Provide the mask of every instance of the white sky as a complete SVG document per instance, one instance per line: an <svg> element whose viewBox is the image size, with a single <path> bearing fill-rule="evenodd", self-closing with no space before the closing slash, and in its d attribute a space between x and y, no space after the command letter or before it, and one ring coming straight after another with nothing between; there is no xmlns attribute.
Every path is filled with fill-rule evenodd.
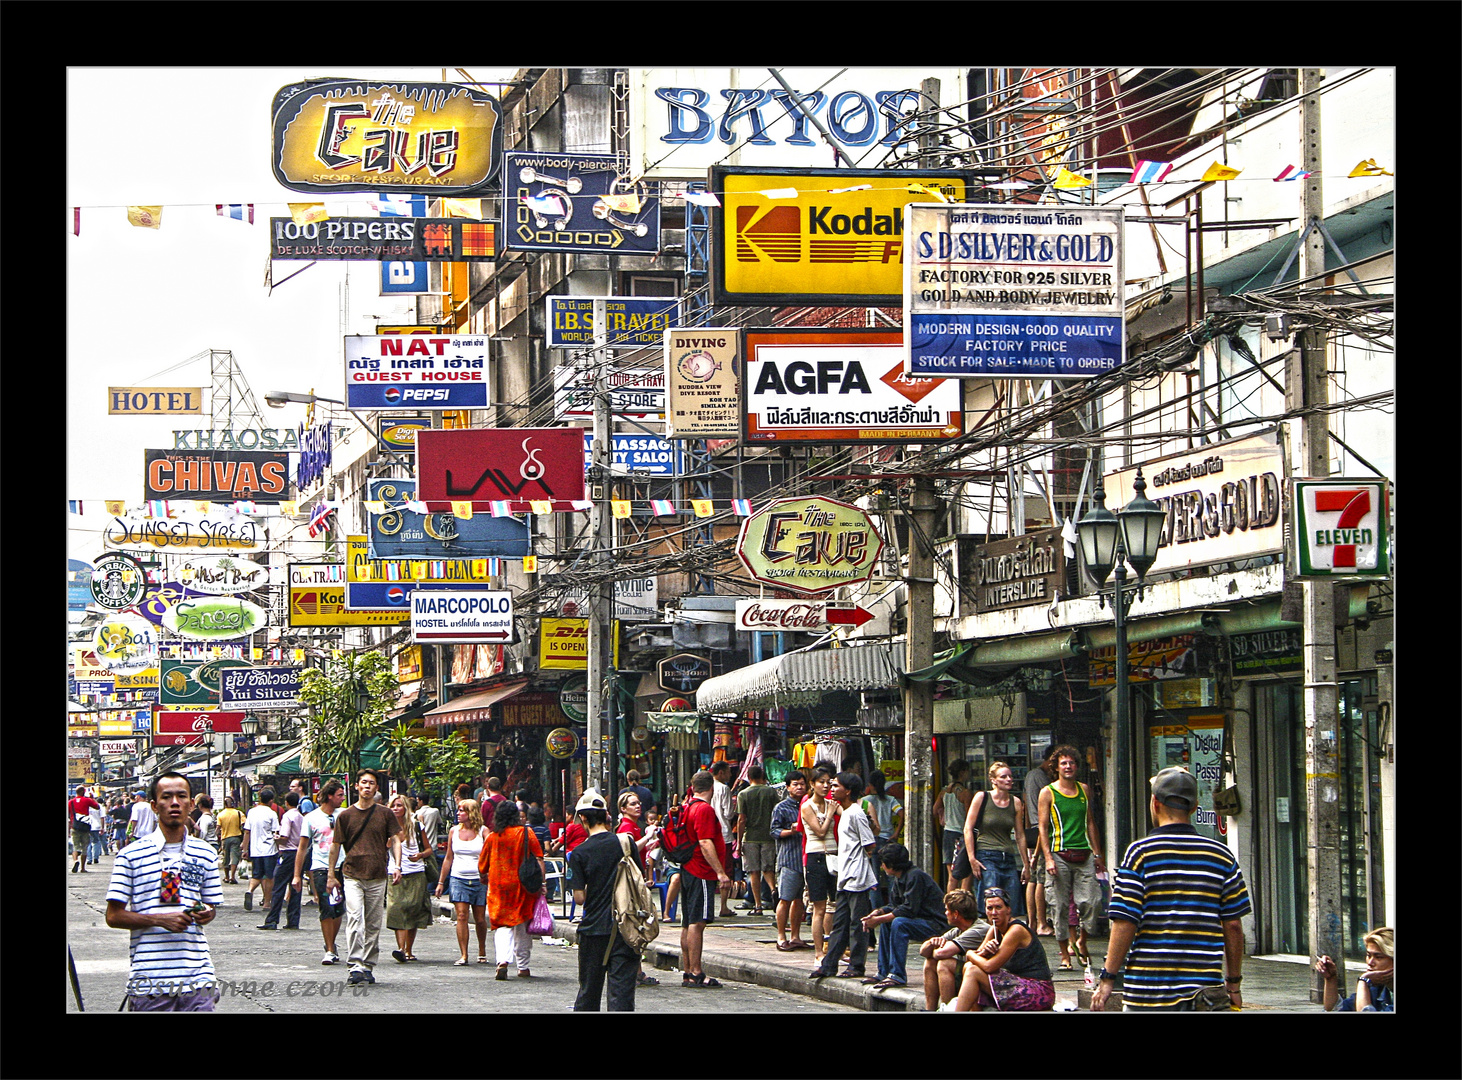
<svg viewBox="0 0 1462 1080"><path fill-rule="evenodd" d="M310 78L333 77L442 82L443 68L333 66L328 68L70 68L67 73L68 136L65 241L67 248L67 499L85 502L83 518L68 515L68 555L89 561L101 552L100 531L107 519L102 500L123 499L135 507L143 498L143 449L173 446L173 429L210 427L209 418L115 417L107 415L108 386L202 386L212 384L207 359L168 371L206 349L231 349L270 427L296 427L304 418L303 405L272 411L262 401L265 391L279 389L343 398L341 336L375 332L365 312L411 312L410 300L379 300L379 264L322 261L269 293L264 284L268 258L268 218L288 214L286 202L324 202L336 213L368 214L367 194L318 197L279 186L270 168L272 97L280 87ZM126 220L127 205L163 205L161 229L137 228ZM255 225L216 216L215 203L255 203ZM476 80L509 79L518 68L463 64ZM276 283L307 264L281 260L273 269ZM348 320L341 309L347 274L355 292ZM73 207L81 207L81 235L73 235ZM448 82L461 80L449 67Z"/></svg>

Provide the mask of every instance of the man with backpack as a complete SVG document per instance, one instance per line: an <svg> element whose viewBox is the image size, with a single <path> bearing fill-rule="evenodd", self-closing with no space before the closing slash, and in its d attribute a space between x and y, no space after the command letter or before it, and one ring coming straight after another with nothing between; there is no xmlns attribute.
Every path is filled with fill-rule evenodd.
<svg viewBox="0 0 1462 1080"><path fill-rule="evenodd" d="M681 958L684 988L720 988L721 984L704 973L701 962L705 925L715 919L717 896L729 888L730 882L720 824L711 802L714 780L711 772L702 770L693 775L691 785L692 797L661 826L661 841L667 859L682 865L680 906L682 915Z"/></svg>
<svg viewBox="0 0 1462 1080"><path fill-rule="evenodd" d="M608 990L608 1011L634 1011L639 954L617 930L615 904L616 880L625 852L618 835L609 832L606 802L592 787L577 802L574 813L588 835L568 856L568 875L575 902L582 912L577 931L579 958L579 988L573 1011L599 1011L607 974Z"/></svg>

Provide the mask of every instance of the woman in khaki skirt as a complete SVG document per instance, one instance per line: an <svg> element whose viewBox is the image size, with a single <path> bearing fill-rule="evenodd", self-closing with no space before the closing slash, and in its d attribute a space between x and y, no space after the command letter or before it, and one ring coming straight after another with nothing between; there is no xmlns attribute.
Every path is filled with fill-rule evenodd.
<svg viewBox="0 0 1462 1080"><path fill-rule="evenodd" d="M398 794L391 798L389 806L401 829L401 878L399 884L389 885L387 893L386 924L396 935L397 947L391 954L398 963L417 960L412 950L417 931L432 924L429 887L423 863L427 850L409 798ZM389 859L388 871L393 872L397 869L395 859Z"/></svg>

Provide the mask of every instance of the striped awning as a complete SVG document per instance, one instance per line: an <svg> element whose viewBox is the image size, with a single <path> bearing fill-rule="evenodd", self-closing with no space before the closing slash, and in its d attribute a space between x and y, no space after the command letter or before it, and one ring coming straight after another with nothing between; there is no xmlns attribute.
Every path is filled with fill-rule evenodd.
<svg viewBox="0 0 1462 1080"><path fill-rule="evenodd" d="M877 644L783 654L707 680L695 693L698 712L742 712L750 709L816 704L827 691L890 690L900 688L904 646Z"/></svg>

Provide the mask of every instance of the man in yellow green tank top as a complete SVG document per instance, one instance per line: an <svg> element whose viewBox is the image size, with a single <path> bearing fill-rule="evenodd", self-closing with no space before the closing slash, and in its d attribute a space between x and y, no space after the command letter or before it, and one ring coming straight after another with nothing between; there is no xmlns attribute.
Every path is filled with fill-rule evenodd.
<svg viewBox="0 0 1462 1080"><path fill-rule="evenodd" d="M1061 955L1060 970L1071 970L1069 908L1072 898L1076 901L1080 919L1076 948L1077 958L1089 968L1088 935L1094 931L1101 895L1095 874L1105 871L1104 859L1099 850L1092 799L1088 786L1075 780L1080 758L1074 747L1060 746L1052 753L1058 769L1058 779L1041 791L1038 808L1041 851L1054 888L1047 889L1050 917L1055 926Z"/></svg>

